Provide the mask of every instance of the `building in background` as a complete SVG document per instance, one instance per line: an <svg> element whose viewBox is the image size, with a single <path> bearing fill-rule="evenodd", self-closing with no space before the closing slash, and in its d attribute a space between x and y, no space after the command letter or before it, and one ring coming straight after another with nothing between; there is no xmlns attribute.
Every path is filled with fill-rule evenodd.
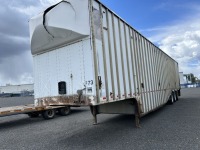
<svg viewBox="0 0 200 150"><path fill-rule="evenodd" d="M179 72L180 82L181 85L186 83L185 79L184 81L184 76L183 72Z"/></svg>
<svg viewBox="0 0 200 150"><path fill-rule="evenodd" d="M200 83L197 77L195 77L192 73L188 74L183 74L183 72L179 72L180 82L181 89L182 88L187 88L196 87L200 87Z"/></svg>
<svg viewBox="0 0 200 150"><path fill-rule="evenodd" d="M5 97L20 96L29 96L34 94L34 88L33 90L34 85L32 84L28 84L16 85L12 85L8 84L5 86L0 86L0 97Z"/></svg>

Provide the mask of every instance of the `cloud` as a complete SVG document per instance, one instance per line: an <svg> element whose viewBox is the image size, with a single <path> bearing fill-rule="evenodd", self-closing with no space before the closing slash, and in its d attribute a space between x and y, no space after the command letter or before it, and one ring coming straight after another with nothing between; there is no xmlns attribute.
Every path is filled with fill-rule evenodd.
<svg viewBox="0 0 200 150"><path fill-rule="evenodd" d="M159 41L159 47L164 51L170 55L172 57L179 62L180 71L182 71L185 73L193 73L197 76L200 77L200 71L198 68L200 65L200 29L198 30L197 30L188 29L183 32L177 33L174 31L175 33L171 35L166 36L166 37Z"/></svg>
<svg viewBox="0 0 200 150"><path fill-rule="evenodd" d="M197 11L193 18L189 18L187 17L183 19L185 20L180 20L170 25L162 27L157 27L150 29L141 30L141 32L147 35L151 41L157 45L165 52L179 63L179 70L180 72L184 72L185 74L190 73L194 73L199 79L200 77L200 10L198 11Z"/></svg>
<svg viewBox="0 0 200 150"><path fill-rule="evenodd" d="M43 10L51 5L55 4L61 1L62 0L31 0L27 2L27 0L20 0L19 2L15 0L14 2L10 3L10 7L11 7L19 12L28 16L34 16L39 13L43 11Z"/></svg>
<svg viewBox="0 0 200 150"><path fill-rule="evenodd" d="M7 83L16 84L29 83L33 83L32 58L30 50L29 29L28 21L32 17L36 15L41 12L50 5L60 1L60 0L11 0L7 1L1 1L0 10L0 67L0 85L4 85Z"/></svg>
<svg viewBox="0 0 200 150"><path fill-rule="evenodd" d="M0 70L2 70L0 74L0 77L1 81L5 81L7 82L3 82L4 84L8 83L13 84L31 83L33 82L32 73L32 61L29 61L33 59L32 58L31 54L27 51L27 52L16 55L15 56L7 57L3 59L3 63L0 63ZM30 78L31 76L31 80ZM2 85L2 83L0 84Z"/></svg>

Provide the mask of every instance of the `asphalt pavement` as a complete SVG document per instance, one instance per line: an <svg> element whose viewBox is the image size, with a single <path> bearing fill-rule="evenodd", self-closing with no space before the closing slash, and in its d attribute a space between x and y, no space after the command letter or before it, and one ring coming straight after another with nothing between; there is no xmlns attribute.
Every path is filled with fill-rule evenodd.
<svg viewBox="0 0 200 150"><path fill-rule="evenodd" d="M30 118L26 115L23 114L14 116L0 117L0 150L40 150L44 149L53 150L60 150L64 149L69 150L133 150L160 150L164 149L169 150L200 150L200 88L182 89L182 95L176 103L172 105L166 105L158 110L145 116L141 120L141 128L139 129L135 127L134 116L128 115L112 115L102 114L98 115L98 125L92 125L92 116L88 107L77 108L73 108L71 114L65 117L57 116L52 120L45 120L41 117L37 118ZM15 105L29 104L33 102L33 97L28 97L26 98L0 98L0 107Z"/></svg>

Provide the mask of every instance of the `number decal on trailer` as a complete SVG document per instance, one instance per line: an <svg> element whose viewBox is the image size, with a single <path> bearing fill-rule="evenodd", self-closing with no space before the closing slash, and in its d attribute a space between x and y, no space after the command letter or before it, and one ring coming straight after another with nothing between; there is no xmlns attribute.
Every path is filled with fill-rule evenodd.
<svg viewBox="0 0 200 150"><path fill-rule="evenodd" d="M86 83L84 84L89 85L93 85L93 80L89 80L84 82Z"/></svg>

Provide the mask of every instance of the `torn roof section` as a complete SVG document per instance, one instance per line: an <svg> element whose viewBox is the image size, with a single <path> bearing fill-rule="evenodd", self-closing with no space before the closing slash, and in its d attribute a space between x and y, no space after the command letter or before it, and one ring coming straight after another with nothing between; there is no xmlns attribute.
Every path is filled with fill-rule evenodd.
<svg viewBox="0 0 200 150"><path fill-rule="evenodd" d="M88 4L88 0L81 0L77 1L69 0L64 0L66 1L61 1L61 2L48 8L42 13L37 16L32 18L30 21L30 29L31 47L31 51L33 55L39 54L53 49L59 46L74 42L74 41L79 40L86 37L90 35L89 14Z"/></svg>

